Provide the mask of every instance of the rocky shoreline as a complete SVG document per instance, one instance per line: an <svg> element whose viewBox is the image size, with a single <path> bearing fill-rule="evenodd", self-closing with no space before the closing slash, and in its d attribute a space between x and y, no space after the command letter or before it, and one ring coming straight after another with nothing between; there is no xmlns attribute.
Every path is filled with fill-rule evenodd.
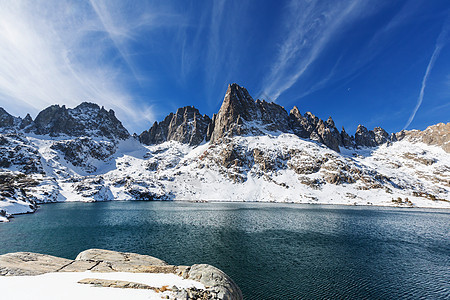
<svg viewBox="0 0 450 300"><path fill-rule="evenodd" d="M218 268L205 264L197 264L190 266L177 266L171 265L160 259L146 255L113 251L100 249L90 249L82 252L73 260L42 254L27 252L19 252L0 255L0 278L10 276L36 276L53 273L86 272L86 277L76 282L81 285L89 285L100 288L137 289L150 290L157 293L163 298L172 299L223 299L234 300L243 299L241 291L231 278ZM138 282L97 278L99 273L124 273L174 274L181 280L188 280L200 283L205 288L187 287L178 287L169 283L159 286L154 286Z"/></svg>

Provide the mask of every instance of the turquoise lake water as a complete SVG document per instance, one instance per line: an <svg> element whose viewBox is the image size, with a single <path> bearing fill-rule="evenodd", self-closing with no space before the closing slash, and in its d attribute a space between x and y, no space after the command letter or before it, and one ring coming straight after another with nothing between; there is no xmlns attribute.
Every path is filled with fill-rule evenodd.
<svg viewBox="0 0 450 300"><path fill-rule="evenodd" d="M149 202L132 201L126 202L72 203L45 204L34 214L17 216L9 223L0 223L0 254L18 251L29 251L49 254L74 259L79 252L89 248L100 248L152 255L173 264L191 265L197 263L207 263L218 267L230 275L243 291L244 299L450 299L450 211L445 210L305 205L262 203L215 203Z"/></svg>

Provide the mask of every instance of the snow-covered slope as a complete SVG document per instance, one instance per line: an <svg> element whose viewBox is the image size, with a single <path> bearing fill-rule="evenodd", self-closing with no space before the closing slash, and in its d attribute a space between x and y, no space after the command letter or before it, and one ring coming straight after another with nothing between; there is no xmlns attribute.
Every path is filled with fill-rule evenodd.
<svg viewBox="0 0 450 300"><path fill-rule="evenodd" d="M21 136L26 142L30 154L39 157L39 162L34 157L25 162L11 165L1 171L1 183L10 189L2 188L0 208L11 214L35 211L37 203L60 201L150 200L249 201L374 205L397 206L450 207L450 155L438 147L406 141L401 141L372 148L351 150L343 148L338 153L318 143L300 138L295 135L282 133L277 135L239 136L224 139L218 143L205 143L197 147L193 147L173 141L151 146L144 146L132 137L113 145L87 138L56 139ZM90 146L82 151L66 155L63 145L76 149L86 145ZM23 172L29 164L34 164L42 173Z"/></svg>

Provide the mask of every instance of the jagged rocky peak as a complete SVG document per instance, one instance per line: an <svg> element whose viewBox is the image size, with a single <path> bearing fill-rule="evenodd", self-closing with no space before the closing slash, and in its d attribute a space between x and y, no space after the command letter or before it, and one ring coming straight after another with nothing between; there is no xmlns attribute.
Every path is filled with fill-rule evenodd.
<svg viewBox="0 0 450 300"><path fill-rule="evenodd" d="M345 130L345 129L346 128L342 127L341 135L342 145L347 148L349 148L354 147L355 143L354 141L354 137L349 135L348 134Z"/></svg>
<svg viewBox="0 0 450 300"><path fill-rule="evenodd" d="M397 140L402 140L404 139L413 142L422 142L429 145L434 145L439 146L444 149L448 153L450 153L450 122L448 123L440 123L427 127L424 131L416 130L403 130L395 134L394 137Z"/></svg>
<svg viewBox="0 0 450 300"><path fill-rule="evenodd" d="M24 120L22 118L13 116L6 111L6 110L1 107L0 108L0 131L3 133L13 133L17 132L18 128L22 129L23 127L22 126L27 124L31 120L32 122L32 118L28 113Z"/></svg>
<svg viewBox="0 0 450 300"><path fill-rule="evenodd" d="M324 144L335 151L339 152L339 146L342 146L343 144L341 135L335 126L334 122L330 116L327 121L323 121L316 116L310 112L307 112L302 116L298 108L294 107L291 111L289 115L289 122L290 126L295 134L303 138L307 138Z"/></svg>
<svg viewBox="0 0 450 300"><path fill-rule="evenodd" d="M228 86L222 105L218 113L213 115L212 120L206 115L202 116L194 107L189 106L178 109L176 113L170 113L161 123L155 122L150 129L141 133L138 139L143 143L149 145L174 140L196 146L204 140L214 143L225 137L250 134L255 135L263 135L269 132L293 133L300 137L310 139L324 145L340 153L340 147L374 147L387 142L391 139L386 131L378 127L369 131L363 125L358 126L355 137L348 135L344 129L340 133L331 117L324 121L308 111L303 115L295 105L289 114L283 107L275 103L270 103L263 100L254 100L245 88L233 83Z"/></svg>
<svg viewBox="0 0 450 300"><path fill-rule="evenodd" d="M211 122L211 119L206 115L201 115L195 107L191 106L187 106L178 109L175 114L171 113L160 123L155 122L151 128L147 131L142 132L139 136L139 140L143 143L148 145L160 143L172 140L191 145L198 145L206 138L207 129Z"/></svg>
<svg viewBox="0 0 450 300"><path fill-rule="evenodd" d="M368 129L362 125L358 125L357 129L355 134L354 141L356 147L375 147L385 143L391 140L389 135L383 128L379 127L375 127L373 131Z"/></svg>
<svg viewBox="0 0 450 300"><path fill-rule="evenodd" d="M377 145L375 141L375 135L373 131L369 131L367 128L360 124L357 128L355 135L355 144L358 146L370 147L374 147Z"/></svg>
<svg viewBox="0 0 450 300"><path fill-rule="evenodd" d="M25 118L21 120L20 125L19 124L20 129L23 129L31 124L32 124L33 120L31 116L29 115L31 114L27 114Z"/></svg>
<svg viewBox="0 0 450 300"><path fill-rule="evenodd" d="M85 136L100 136L112 139L126 139L130 136L128 132L123 126L121 122L117 119L113 110L108 111L93 103L84 102L72 109L67 109L65 106L53 105L41 111L33 122L29 126L24 129L28 132L33 132L42 135L48 134L51 136L57 136L63 134L76 137Z"/></svg>
<svg viewBox="0 0 450 300"><path fill-rule="evenodd" d="M373 131L375 136L375 141L377 145L380 145L385 143L389 141L389 135L383 128L379 127L375 127Z"/></svg>
<svg viewBox="0 0 450 300"><path fill-rule="evenodd" d="M255 101L253 99L245 88L234 83L229 85L221 107L218 113L213 116L212 124L208 130L207 140L211 140L211 142L215 142L225 136L231 136L251 133L256 134L262 134L261 130L274 131L280 131L285 132L290 131L288 120L288 115L285 109L281 106L272 102L270 103L259 99Z"/></svg>
<svg viewBox="0 0 450 300"><path fill-rule="evenodd" d="M0 108L0 128L4 128L13 127L15 124L15 120L16 118L11 115L5 110L1 107Z"/></svg>

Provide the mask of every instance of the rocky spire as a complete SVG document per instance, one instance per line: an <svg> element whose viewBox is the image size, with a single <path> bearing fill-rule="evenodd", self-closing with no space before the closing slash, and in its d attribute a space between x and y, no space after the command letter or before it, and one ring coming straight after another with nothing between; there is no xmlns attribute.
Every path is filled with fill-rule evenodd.
<svg viewBox="0 0 450 300"><path fill-rule="evenodd" d="M143 143L148 145L160 143L172 140L192 145L199 145L206 137L208 127L212 120L207 115L201 115L197 109L192 106L187 106L182 108L179 108L175 114L171 113L160 123L155 122L151 128L147 131L142 132L139 136L139 140Z"/></svg>
<svg viewBox="0 0 450 300"><path fill-rule="evenodd" d="M354 142L354 138L348 135L343 126L342 128L341 135L342 145L347 148L351 148L354 147L355 143Z"/></svg>
<svg viewBox="0 0 450 300"><path fill-rule="evenodd" d="M211 135L207 137L212 142L214 142L226 135L242 134L242 119L246 121L252 120L252 116L256 116L255 107L255 102L246 89L234 83L229 85L219 112L214 117L214 123L212 126Z"/></svg>
<svg viewBox="0 0 450 300"><path fill-rule="evenodd" d="M31 116L29 115L31 114L27 114L25 118L21 120L20 125L20 129L23 129L31 124L32 124L33 120Z"/></svg>
<svg viewBox="0 0 450 300"><path fill-rule="evenodd" d="M389 135L383 128L379 127L375 127L373 131L374 133L374 139L376 144L379 145L386 143L389 139Z"/></svg>
<svg viewBox="0 0 450 300"><path fill-rule="evenodd" d="M375 135L373 131L369 131L367 128L362 125L358 125L355 135L355 142L356 146L370 147L374 147L377 145L375 141Z"/></svg>
<svg viewBox="0 0 450 300"><path fill-rule="evenodd" d="M357 146L368 147L375 147L387 142L389 139L389 134L383 129L379 127L375 127L373 131L371 130L367 130L367 128L361 125L358 125L355 135L355 139L354 137L356 147Z"/></svg>
<svg viewBox="0 0 450 300"><path fill-rule="evenodd" d="M291 111L289 117L289 123L294 133L300 137L310 139L324 144L335 151L339 152L339 146L342 146L343 144L341 135L335 126L334 122L330 116L327 121L323 121L310 112L306 112L303 117L296 106Z"/></svg>
<svg viewBox="0 0 450 300"><path fill-rule="evenodd" d="M275 103L269 103L263 100L259 100L254 101L253 99L245 88L234 83L229 85L221 107L218 113L213 119L214 121L209 130L210 134L207 138L214 142L225 136L229 136L252 133L255 134L262 134L261 130L286 132L290 130L288 119L288 115L285 109L281 106Z"/></svg>

